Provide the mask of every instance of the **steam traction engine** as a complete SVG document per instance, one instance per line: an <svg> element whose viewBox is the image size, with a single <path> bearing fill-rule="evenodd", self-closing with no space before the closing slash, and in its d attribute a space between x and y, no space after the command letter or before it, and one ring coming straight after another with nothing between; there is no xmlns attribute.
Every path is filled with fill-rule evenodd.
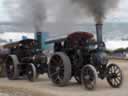
<svg viewBox="0 0 128 96"><path fill-rule="evenodd" d="M7 57L5 67L6 67L6 71L8 79L13 80L17 79L21 77L27 77L27 79L31 81L35 81L39 75L40 74L48 73L47 72L47 57L42 52L39 48L38 50L38 42L36 40L32 39L28 39L24 40L21 40L21 41L10 44L5 45L5 47L8 47L10 51L10 52Z"/></svg>
<svg viewBox="0 0 128 96"><path fill-rule="evenodd" d="M121 86L122 84L122 73L119 67L115 64L108 64L108 57L106 51L105 44L102 40L102 24L98 24L96 25L97 35L97 40L96 42L93 38L93 34L86 32L75 32L71 34L65 38L58 39L52 40L47 40L46 43L54 43L54 53L51 57L49 62L48 69L49 76L52 82L57 85L60 86L64 86L68 84L69 80L71 80L72 77L76 77L75 78L78 83L82 83L82 86L83 84L85 88L90 90L94 89L96 85L96 80L98 76L101 79L107 79L108 82L112 87L117 88Z"/></svg>
<svg viewBox="0 0 128 96"><path fill-rule="evenodd" d="M4 64L7 57L9 53L9 50L5 48L0 48L0 77L5 77L6 76L5 71L5 64Z"/></svg>

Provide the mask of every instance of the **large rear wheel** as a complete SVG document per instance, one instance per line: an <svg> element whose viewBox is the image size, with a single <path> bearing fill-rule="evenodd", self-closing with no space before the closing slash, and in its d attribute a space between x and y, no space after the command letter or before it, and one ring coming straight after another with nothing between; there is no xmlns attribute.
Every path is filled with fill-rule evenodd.
<svg viewBox="0 0 128 96"><path fill-rule="evenodd" d="M95 68L91 65L85 65L82 69L81 74L81 78L82 86L83 84L85 88L89 90L91 90L95 89L96 83L97 73Z"/></svg>
<svg viewBox="0 0 128 96"><path fill-rule="evenodd" d="M69 81L71 78L71 69L72 71L71 67L71 63L69 57L65 54L61 52L57 52L59 53L55 53L51 58L48 66L48 70L49 76L52 82L57 85L59 86L63 86L67 85Z"/></svg>
<svg viewBox="0 0 128 96"><path fill-rule="evenodd" d="M8 57L5 65L6 69L6 74L8 78L8 79L13 80L18 79L19 74L18 67L19 62L17 56L13 55L12 55Z"/></svg>
<svg viewBox="0 0 128 96"><path fill-rule="evenodd" d="M114 88L118 88L122 85L123 79L123 75L121 69L119 68L120 67L115 64L110 64L107 69L108 69L107 74L107 80L111 87L112 86Z"/></svg>

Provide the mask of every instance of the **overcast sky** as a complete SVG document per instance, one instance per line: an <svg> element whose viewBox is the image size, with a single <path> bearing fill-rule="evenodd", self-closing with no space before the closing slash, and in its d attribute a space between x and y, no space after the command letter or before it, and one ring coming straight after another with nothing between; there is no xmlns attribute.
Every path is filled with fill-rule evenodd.
<svg viewBox="0 0 128 96"><path fill-rule="evenodd" d="M49 20L54 21L55 19L55 17L58 17L58 14L63 14L66 13L62 11L70 11L69 12L70 14L67 16L70 16L66 18L66 19L70 18L71 13L73 13L76 15L77 15L79 16L74 17L74 20L72 21L77 20L77 22L85 20L85 21L88 19L83 16L81 17L77 14L80 13L77 11L79 11L77 7L71 7L69 3L69 6L66 4L66 0L45 0L49 2L51 1L54 3L51 3L52 5L53 6L48 8L49 12ZM124 22L128 22L128 0L120 0L118 7L118 8L109 13L107 17L107 21L110 21L111 23L111 19L112 20L119 22L117 21L121 22L120 21ZM48 6L52 6L50 4L50 2ZM67 0L67 2L68 4L68 1L71 1L69 0ZM65 6L64 7L62 6L63 4ZM58 13L57 15L56 13L57 11ZM66 5L67 5L66 8L65 5ZM58 8L57 6L58 4ZM67 10L66 9L67 7ZM59 18L56 18L57 19Z"/></svg>
<svg viewBox="0 0 128 96"><path fill-rule="evenodd" d="M71 0L44 0L45 2L44 4L42 3L46 8L47 9L46 14L47 12L46 17L47 17L46 20L48 22L57 22L55 21L61 22L59 21L65 22L63 21L72 22L70 21L77 22L86 21L87 19L85 17L77 15L79 14L79 10L75 7L71 6L69 2ZM29 19L27 17L31 18L28 16L32 15L31 10L28 6L33 3L30 3L38 0L0 0L0 22L10 21L15 18L18 22L19 20L23 21L23 19L25 20ZM120 7L108 14L107 19L107 21L112 21L110 20L128 22L128 0L120 0L119 6ZM44 12L43 10L42 13ZM26 13L28 12L29 14Z"/></svg>
<svg viewBox="0 0 128 96"><path fill-rule="evenodd" d="M55 32L60 32L62 33L72 31L71 29L73 29L75 25L79 24L83 24L87 22L93 21L93 19L88 17L84 14L81 11L78 7L77 5L73 5L71 2L71 0L0 0L0 32L10 31L13 32L34 32L38 31ZM117 8L109 13L107 15L106 21L109 22L128 22L128 0L120 0L118 7L119 8ZM51 23L53 24L48 24Z"/></svg>
<svg viewBox="0 0 128 96"><path fill-rule="evenodd" d="M35 32L34 28L38 25L37 23L41 24L41 27L42 29L39 28L38 30L42 30L41 31L45 29L49 32L49 31L56 32L62 32L60 33L66 32L70 32L68 31L72 28L72 24L82 24L88 22L90 22L90 20L87 16L83 15L76 5L72 5L70 1L71 0L0 0L0 32L7 31L6 29L10 30L13 32L18 31L23 32L24 31ZM120 1L119 5L117 9L112 11L113 12L108 13L106 20L108 22L128 22L128 0L120 0ZM17 40L20 39L21 34L19 35L15 34L11 35L12 33L8 34L6 34L0 35L0 38L10 39L12 38ZM43 23L55 23L57 23L46 28L43 28ZM35 19L36 16L40 18L39 16L35 15L36 11L41 17L41 19ZM35 20L38 21L35 25ZM33 37L33 34L31 34L30 37ZM36 3L36 2L40 2L41 3ZM46 26L48 24L44 25ZM9 24L10 26L7 25ZM27 35L26 33L25 35ZM113 45L112 43L111 45ZM18 30L17 29L18 27Z"/></svg>

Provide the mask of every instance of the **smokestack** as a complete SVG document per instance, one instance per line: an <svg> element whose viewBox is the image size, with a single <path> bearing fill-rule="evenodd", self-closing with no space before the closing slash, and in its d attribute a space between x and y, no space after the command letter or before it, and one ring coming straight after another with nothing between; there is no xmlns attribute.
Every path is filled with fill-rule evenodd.
<svg viewBox="0 0 128 96"><path fill-rule="evenodd" d="M97 25L96 23L96 28L97 40L99 46L103 41L102 32L103 23L102 25L102 23L98 23Z"/></svg>

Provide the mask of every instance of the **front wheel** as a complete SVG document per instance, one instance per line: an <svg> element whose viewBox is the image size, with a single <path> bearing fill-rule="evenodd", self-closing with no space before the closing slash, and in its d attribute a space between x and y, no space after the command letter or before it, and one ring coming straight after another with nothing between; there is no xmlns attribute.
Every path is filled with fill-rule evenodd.
<svg viewBox="0 0 128 96"><path fill-rule="evenodd" d="M123 77L122 71L121 71L120 67L115 64L110 64L107 69L108 70L107 73L107 80L111 87L112 86L114 88L118 88L122 85Z"/></svg>
<svg viewBox="0 0 128 96"><path fill-rule="evenodd" d="M35 65L31 63L32 64L28 64L27 69L27 79L30 81L34 82L37 78L38 75L36 69Z"/></svg>
<svg viewBox="0 0 128 96"><path fill-rule="evenodd" d="M82 86L83 84L85 88L89 90L91 90L95 89L96 83L97 73L95 68L91 65L85 65L82 69L81 74L81 78Z"/></svg>

